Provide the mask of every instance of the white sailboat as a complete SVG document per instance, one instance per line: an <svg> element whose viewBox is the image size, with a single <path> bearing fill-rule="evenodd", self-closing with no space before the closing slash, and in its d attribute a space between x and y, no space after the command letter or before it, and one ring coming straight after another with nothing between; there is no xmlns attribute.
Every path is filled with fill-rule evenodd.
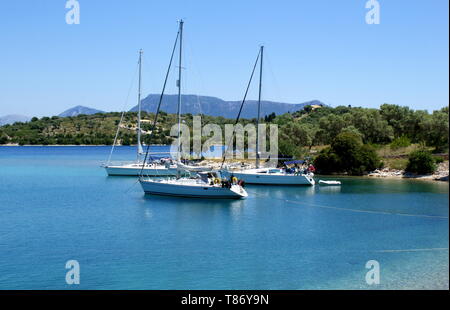
<svg viewBox="0 0 450 310"><path fill-rule="evenodd" d="M169 163L165 165L155 162L144 164L137 162L135 163L130 163L119 165L110 165L104 166L109 176L139 176L142 169L144 174L145 175L154 177L163 176L177 176L177 165Z"/></svg>
<svg viewBox="0 0 450 310"><path fill-rule="evenodd" d="M255 169L251 169L232 171L227 171L224 175L232 175L238 178L243 180L249 184L281 185L314 185L315 183L313 176L313 174L293 173L287 173L285 169L281 168L259 168Z"/></svg>
<svg viewBox="0 0 450 310"><path fill-rule="evenodd" d="M247 197L248 195L241 183L237 178L230 178L230 180L222 179L219 173L213 172L198 172L195 178L182 178L157 180L141 176L139 180L143 189L146 194L197 198L218 199L238 199ZM178 78L177 84L178 88L178 137L180 137L181 129L180 130L181 118L180 110L181 106L181 80L182 58L182 47L183 19L179 24L179 30L177 36L177 41L179 37L179 55ZM181 142L178 138L177 159L178 169L185 171L189 166L182 164L180 158Z"/></svg>
<svg viewBox="0 0 450 310"><path fill-rule="evenodd" d="M152 176L173 176L177 175L177 168L176 164L170 161L154 161L143 165L141 158L141 155L144 153L142 148L141 139L142 130L141 129L141 79L142 57L143 51L139 50L139 71L138 94L138 106L137 129L137 158L135 162L132 162L116 164L112 163L108 159L108 163L103 166L109 176L139 176L142 171L145 175ZM120 123L118 129L120 128Z"/></svg>
<svg viewBox="0 0 450 310"><path fill-rule="evenodd" d="M184 164L178 161L177 166L179 170L183 170L191 172L205 172L214 170L209 166L197 166Z"/></svg>
<svg viewBox="0 0 450 310"><path fill-rule="evenodd" d="M153 179L141 179L140 182L143 189L146 194L195 198L234 199L239 199L247 197L248 195L244 188L236 182L223 182L219 177L216 172L199 172L198 177L194 178L164 179L157 180Z"/></svg>
<svg viewBox="0 0 450 310"><path fill-rule="evenodd" d="M259 136L260 109L261 104L262 75L264 46L261 46L259 54L260 60L259 93L258 100L256 137L256 169L248 169L236 170L226 169L222 170L222 174L229 176L233 175L247 183L252 184L279 185L315 185L314 175L312 172L302 173L304 172L295 171L291 172L290 170L282 168L260 168Z"/></svg>

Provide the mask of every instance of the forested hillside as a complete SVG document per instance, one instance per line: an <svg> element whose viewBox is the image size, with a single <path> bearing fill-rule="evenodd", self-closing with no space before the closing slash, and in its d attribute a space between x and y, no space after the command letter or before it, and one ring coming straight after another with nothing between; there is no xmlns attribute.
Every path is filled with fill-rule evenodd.
<svg viewBox="0 0 450 310"><path fill-rule="evenodd" d="M448 147L448 131L449 127L448 112L448 106L432 113L384 103L379 109L339 106L334 108L328 107L314 108L307 106L301 111L279 115L272 114L265 117L264 122L279 124L279 145L281 153L299 157L312 147L331 144L338 134L348 132L360 137L363 144L378 145L408 145L412 143L420 143L434 148L436 152L446 151ZM0 127L0 144L41 145L64 144L85 145L112 144L121 115L119 112L90 114L71 117L54 117L33 118L30 122L22 123L16 123ZM155 144L170 144L173 138L169 136L171 126L176 123L176 115L161 112L155 133L151 142L148 133L144 135L144 142ZM121 144L128 145L136 142L136 120L137 114L133 112L126 112L119 133L119 140ZM235 120L203 115L202 118L203 124L214 123L222 127L226 124L232 124ZM154 114L143 112L144 122L142 126L145 133L149 131ZM188 126L192 126L192 114L183 114L183 120ZM256 122L256 119L243 119L240 123Z"/></svg>

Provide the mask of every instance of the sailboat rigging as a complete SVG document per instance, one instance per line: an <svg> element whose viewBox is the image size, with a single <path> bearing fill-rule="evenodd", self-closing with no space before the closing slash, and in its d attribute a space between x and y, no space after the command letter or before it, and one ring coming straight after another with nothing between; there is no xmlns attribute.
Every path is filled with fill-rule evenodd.
<svg viewBox="0 0 450 310"><path fill-rule="evenodd" d="M139 157L143 154L143 151L141 143L141 133L142 135L141 126L141 90L142 70L142 57L143 51L144 50L140 49L139 54L139 71L138 92L138 118L137 125L138 123L137 132L137 161L139 161Z"/></svg>
<svg viewBox="0 0 450 310"><path fill-rule="evenodd" d="M163 160L147 163L148 149L150 145L147 146L147 151L145 154L145 158L142 162L140 157L144 154L141 139L142 135L141 122L141 117L142 103L141 96L142 74L142 56L143 52L141 48L139 52L139 70L138 93L137 97L138 101L137 126L136 130L137 132L137 143L136 148L137 157L135 162L119 164L111 164L109 161L104 167L108 175L113 176L138 176L144 173L149 176L173 176L177 174L177 167L169 160ZM162 95L158 105L158 110L156 114L155 119L151 132L152 135L153 133L162 99ZM167 79L167 75L166 78L163 89L164 92ZM173 56L173 52L170 62L170 65L172 62ZM119 131L121 125L119 121L118 129ZM175 44L176 45L178 39L178 35ZM175 45L173 51L175 51Z"/></svg>
<svg viewBox="0 0 450 310"><path fill-rule="evenodd" d="M225 159L224 155L221 168L221 174L228 176L234 176L250 184L262 184L285 185L314 185L315 183L312 172L305 172L294 169L272 168L260 168L260 159L259 130L261 107L262 76L263 64L264 46L261 46L258 55L244 98L241 105L241 111L245 100L253 75L258 59L260 64L259 77L258 106L257 111L256 143L256 152L255 169L244 169L240 170L222 169ZM236 122L236 124L240 116L240 110Z"/></svg>
<svg viewBox="0 0 450 310"><path fill-rule="evenodd" d="M186 177L182 177L178 174L177 179L161 179L157 180L144 177L142 172L140 175L139 181L143 189L146 194L173 196L204 198L235 199L244 198L248 196L241 181L231 176L229 180L221 179L220 172L198 172L195 177L191 178ZM181 92L182 48L183 20L180 20L178 33L179 37L179 55L178 78L177 82L178 90L178 105L177 109L178 129L177 160L177 167L178 171L187 171L189 167L181 163ZM144 167L146 163L145 159L141 166ZM148 147L145 158L147 159Z"/></svg>

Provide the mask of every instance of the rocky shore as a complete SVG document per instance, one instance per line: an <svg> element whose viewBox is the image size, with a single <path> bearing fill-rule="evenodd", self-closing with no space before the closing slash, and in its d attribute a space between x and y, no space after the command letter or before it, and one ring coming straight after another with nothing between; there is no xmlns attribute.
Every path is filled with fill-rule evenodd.
<svg viewBox="0 0 450 310"><path fill-rule="evenodd" d="M449 161L444 161L438 165L436 170L433 174L427 175L419 175L405 172L404 170L398 170L394 169L386 168L380 170L378 169L368 174L369 177L394 178L410 178L428 180L449 181Z"/></svg>

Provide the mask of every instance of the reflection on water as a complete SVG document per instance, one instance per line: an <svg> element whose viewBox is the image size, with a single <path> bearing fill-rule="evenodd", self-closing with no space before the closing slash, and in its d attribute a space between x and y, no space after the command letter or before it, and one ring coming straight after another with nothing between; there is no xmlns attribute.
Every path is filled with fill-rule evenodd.
<svg viewBox="0 0 450 310"><path fill-rule="evenodd" d="M315 186L286 186L254 185L247 185L246 188L250 198L250 196L255 197L273 199L273 198L280 199L286 199L299 198L307 196L311 196L315 194L316 190Z"/></svg>
<svg viewBox="0 0 450 310"><path fill-rule="evenodd" d="M230 216L235 219L240 216L245 205L245 199L240 200L230 199L209 199L191 198L175 197L151 195L142 195L146 203L143 209L144 215L149 209L156 211L155 209L166 208L172 209L178 220L191 220L194 218L201 218L205 220L214 218L215 217Z"/></svg>
<svg viewBox="0 0 450 310"><path fill-rule="evenodd" d="M341 192L341 186L318 186L318 190L322 193L327 194L337 194Z"/></svg>
<svg viewBox="0 0 450 310"><path fill-rule="evenodd" d="M207 208L223 208L227 209L233 206L242 206L245 199L238 200L236 199L213 199L191 198L179 197L163 196L147 194L143 196L145 200L151 201L155 204L174 204L181 208L189 207L195 210L203 211Z"/></svg>
<svg viewBox="0 0 450 310"><path fill-rule="evenodd" d="M420 180L397 178L385 178L363 177L321 177L319 178L326 180L336 180L341 181L342 192L359 194L376 193L399 193L403 194L408 192L439 193L448 193L448 189L449 187L448 182L443 182Z"/></svg>

